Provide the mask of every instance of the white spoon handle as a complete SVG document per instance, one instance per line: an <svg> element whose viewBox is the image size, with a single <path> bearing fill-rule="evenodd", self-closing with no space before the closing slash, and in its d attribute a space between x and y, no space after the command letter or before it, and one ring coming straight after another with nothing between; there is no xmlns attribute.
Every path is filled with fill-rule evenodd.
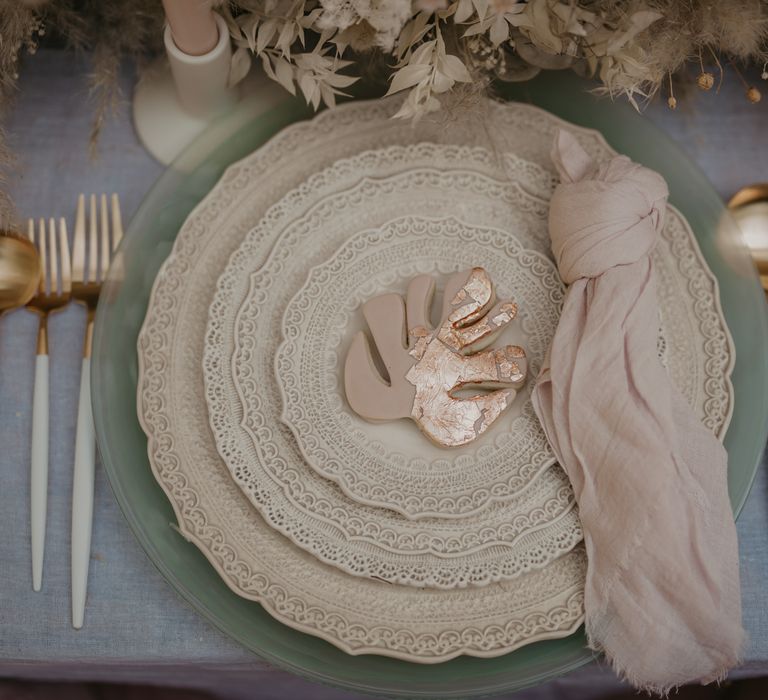
<svg viewBox="0 0 768 700"><path fill-rule="evenodd" d="M30 482L31 502L31 542L33 589L38 592L41 588L44 553L47 503L49 444L49 358L47 354L38 354L36 358L33 401L33 411Z"/></svg>

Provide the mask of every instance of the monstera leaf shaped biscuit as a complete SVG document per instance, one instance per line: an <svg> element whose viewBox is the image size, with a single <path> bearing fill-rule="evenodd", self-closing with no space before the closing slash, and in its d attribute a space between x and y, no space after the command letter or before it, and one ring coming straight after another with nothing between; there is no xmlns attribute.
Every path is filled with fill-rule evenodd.
<svg viewBox="0 0 768 700"><path fill-rule="evenodd" d="M446 286L440 325L433 330L428 319L435 288L434 278L422 274L410 281L405 301L401 295L392 293L376 297L363 304L363 313L389 378L385 379L377 369L366 334L361 331L354 338L345 362L345 390L350 407L365 420L388 421L403 418L412 418L425 435L440 446L460 446L472 441L485 432L511 403L526 377L526 359L522 347L509 345L496 349L486 349L518 312L514 302L495 303L495 293L489 276L483 268L476 267L450 276ZM472 387L493 390L465 396Z"/></svg>

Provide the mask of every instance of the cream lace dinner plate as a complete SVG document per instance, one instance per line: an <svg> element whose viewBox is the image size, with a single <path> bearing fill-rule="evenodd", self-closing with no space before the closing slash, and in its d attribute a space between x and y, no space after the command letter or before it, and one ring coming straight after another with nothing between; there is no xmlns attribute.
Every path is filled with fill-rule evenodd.
<svg viewBox="0 0 768 700"><path fill-rule="evenodd" d="M307 463L322 475L338 483L346 494L360 503L392 509L409 517L462 517L477 512L491 500L503 500L520 493L545 466L551 465L551 453L528 401L531 383L516 401L516 408L490 432L466 447L452 451L428 443L410 421L385 424L366 423L350 410L344 398L342 371L344 355L353 334L361 328L359 308L368 299L382 292L402 292L410 275L433 271L429 264L413 265L408 262L420 253L418 244L403 253L392 269L384 270L376 263L352 283L349 269L368 253L364 236L352 239L323 264L313 269L307 282L289 304L282 323L283 342L277 351L276 371L283 402L282 420L290 427ZM697 377L689 371L691 353L674 327L659 334L660 357L692 403L697 398ZM533 377L550 339L547 332L532 347L530 338L509 340L527 347ZM667 279L665 306L670 317L684 317L670 293L675 283ZM510 298L518 293L509 270L493 277L507 281ZM709 416L702 404L702 415L722 431L718 406ZM536 312L523 302L522 315L524 324L536 319ZM677 218L669 226L676 236L685 235ZM669 276L669 269L661 264L662 276ZM670 342L679 349L669 355ZM469 253L462 260L475 260ZM346 265L338 259L345 255Z"/></svg>
<svg viewBox="0 0 768 700"><path fill-rule="evenodd" d="M313 178L321 187L301 188L274 205L261 222L249 232L221 278L209 314L204 369L210 420L220 453L236 481L271 525L322 560L354 575L410 585L448 587L485 584L540 567L573 546L580 536L575 514L564 514L563 485L548 478L549 491L522 492L525 503L492 502L469 520L422 519L414 522L390 512L400 504L371 510L349 498L309 468L292 435L279 425L283 406L273 369L286 305L305 280L312 266L327 259L337 246L366 227L387 221L394 212L431 216L451 214L482 226L495 226L488 189L476 172L411 170L384 178L373 178L370 172L391 158L392 147L378 152L378 160L367 154L338 162ZM695 365L698 342L705 344L699 329L692 327L685 304L687 290L679 290L673 274L659 277L674 286L659 296L669 302L668 316L674 319L671 342L664 327L662 351L667 364L685 377ZM537 247L547 246L544 219L497 226L504 231L528 230ZM526 192L533 188L520 186L505 211L520 214L536 210L536 198ZM360 184L324 197L324 188L349 172L359 172ZM281 232L263 266L256 262L268 230ZM540 451L521 455L528 474L540 472L524 460L532 455L538 465L547 453L543 437ZM521 415L523 422L536 423L531 410ZM662 265L675 267L673 255L664 255ZM527 537L521 537L534 521L537 526ZM543 511L550 522L530 516ZM493 162L493 155L486 151L484 162ZM520 529L508 526L520 517ZM295 209L305 209L305 214L295 218ZM486 200L474 203L473 192ZM419 151L425 154L430 144L422 144Z"/></svg>
<svg viewBox="0 0 768 700"><path fill-rule="evenodd" d="M493 262L481 262L488 270L503 259L496 254L517 239L503 231L483 231L478 241L459 220L444 226L426 226L419 219L403 219L351 238L324 263L314 268L305 284L288 305L281 327L283 341L276 354L275 369L283 404L282 420L290 428L306 462L322 475L337 482L348 496L359 502L391 509L410 517L461 517L477 512L489 502L518 495L542 469L552 463L551 452L529 401L532 382L517 396L513 409L480 439L460 449L448 450L428 442L410 421L376 424L364 421L351 411L344 398L343 371L344 355L353 335L364 326L359 309L371 297L386 292L402 293L410 278L420 273L450 273L472 261L482 261L489 253ZM535 377L559 317L562 285L552 264L523 250L491 277L502 281L496 294L499 299L513 298L520 302L522 327L530 332L500 338L497 343L517 343L526 348L531 374ZM688 388L688 397L694 396L683 363L687 355L674 353L670 366L666 332L659 337L662 358ZM379 250L384 243L398 243L397 252ZM447 253L460 262L442 267ZM249 405L245 390L242 401Z"/></svg>
<svg viewBox="0 0 768 700"><path fill-rule="evenodd" d="M491 504L469 520L432 519L412 521L390 510L369 507L347 498L342 491L307 465L290 431L281 424L282 400L273 365L281 335L285 306L305 280L313 261L322 262L336 247L364 228L386 222L394 212L436 216L456 209L452 202L461 201L468 215L485 224L490 213L485 201L473 204L473 190L487 194L487 185L476 173L415 169L377 180L366 176L358 162L376 164L366 153L330 167L316 178L332 184L345 171L360 171L364 179L352 188L322 198L322 188L304 188L278 202L249 234L221 280L210 310L203 367L210 418L219 451L235 479L270 524L323 561L354 575L408 585L446 588L485 584L540 568L572 548L582 537L567 479L560 468L553 469L511 502ZM553 265L540 255L534 273L517 273L522 253L511 238L506 250L503 246L504 231L496 231L496 246L489 238L494 232L466 229L476 262L498 272L495 279L510 278L528 282L526 296L541 316L535 329L534 363L542 358L556 324L561 291ZM513 187L515 206L506 205L508 230L525 232L531 240L541 240L545 231L542 203L519 187ZM520 416L522 438L517 448L529 441L535 444L522 459L529 482L554 460L531 409ZM451 248L440 230L434 232L430 254L455 271L467 263L460 242ZM265 264L255 271L252 264L268 231L282 230ZM248 287L242 307L236 303L243 280ZM296 207L309 207L303 216L292 218ZM385 162L390 152L379 152L379 158ZM554 285L554 299L547 300ZM482 455L489 463L493 455Z"/></svg>
<svg viewBox="0 0 768 700"><path fill-rule="evenodd" d="M528 587L535 597L520 600L516 591L519 581L452 591L418 590L350 577L298 549L254 514L251 504L230 477L215 448L208 421L200 373L207 308L215 291L217 278L245 234L276 200L314 173L337 160L371 148L429 140L485 146L488 130L477 130L475 118L440 125L424 119L414 130L388 118L398 108L397 100L347 105L286 129L260 149L228 169L219 183L192 213L176 238L174 248L156 279L139 341L138 413L148 440L148 455L155 476L174 506L181 532L203 552L232 590L245 598L258 601L268 613L293 628L321 637L349 653L377 653L418 662L438 662L459 655L498 656L534 640L569 635L582 621L581 584L584 573L583 549L577 548L534 576L541 585ZM546 157L555 127L565 123L538 108L517 104L487 104L488 123L500 150L517 153L553 172ZM710 276L697 274L697 255L686 252L697 279L697 296L703 308L717 296L716 286ZM588 151L602 160L611 152L598 132L570 126ZM716 381L710 391L716 398L722 394Z"/></svg>
<svg viewBox="0 0 768 700"><path fill-rule="evenodd" d="M283 405L282 420L289 426L308 464L337 483L353 500L394 510L410 517L439 516L461 517L479 510L491 500L506 500L524 490L542 470L553 463L553 456L530 403L531 381L518 394L510 410L481 438L462 448L446 449L429 443L410 420L376 424L358 418L344 400L343 373L344 356L354 334L364 326L359 308L371 297L387 292L403 293L410 278L427 272L439 280L471 263L484 266L495 281L497 299L515 299L519 308L518 319L496 340L496 345L512 343L524 346L532 377L536 374L556 328L564 290L554 265L542 254L522 247L513 232L472 227L458 220L406 217L389 222L379 229L354 235L324 263L312 269L304 286L289 303L281 322L283 341L276 354L275 370Z"/></svg>

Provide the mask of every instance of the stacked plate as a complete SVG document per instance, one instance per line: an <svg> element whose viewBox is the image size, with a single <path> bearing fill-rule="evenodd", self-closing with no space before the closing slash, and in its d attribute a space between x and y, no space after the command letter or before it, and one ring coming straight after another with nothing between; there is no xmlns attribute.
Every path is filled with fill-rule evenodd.
<svg viewBox="0 0 768 700"><path fill-rule="evenodd" d="M563 123L539 109L519 104L483 103L483 130L472 115L410 126L390 119L398 105L393 101L350 104L289 128L230 169L188 219L156 281L139 342L139 411L155 475L174 505L182 532L202 549L230 587L294 628L322 637L351 654L376 653L424 663L443 661L458 655L495 656L531 642L571 634L583 620L583 583L586 561L573 495L564 472L556 463L530 405L531 379L508 411L477 441L453 450L432 445L409 420L373 425L355 416L344 399L343 364L352 336L363 327L361 303L383 292L404 293L409 280L420 273L435 276L439 290L449 275L476 265L489 271L500 299L515 298L520 313L499 341L523 345L534 379L558 321L565 290L550 255L547 231L548 200L556 183L548 154L554 130ZM656 255L660 308L659 352L672 377L703 421L723 437L732 409L732 347L719 306L716 285L683 218L672 208ZM569 126L596 161L614 154L597 132Z"/></svg>

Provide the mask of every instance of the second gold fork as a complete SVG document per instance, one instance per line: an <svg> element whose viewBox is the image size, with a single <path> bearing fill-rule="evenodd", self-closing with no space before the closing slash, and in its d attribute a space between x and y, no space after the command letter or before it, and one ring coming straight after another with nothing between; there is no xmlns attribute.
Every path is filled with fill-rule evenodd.
<svg viewBox="0 0 768 700"><path fill-rule="evenodd" d="M111 227L106 195L101 195L99 216L97 216L97 200L93 194L90 198L90 211L87 238L85 218L85 198L81 194L78 200L73 246L73 276L72 295L75 300L85 305L87 316L82 366L73 478L71 550L72 626L79 630L83 625L89 566L93 508L95 457L95 435L91 403L90 380L90 364L94 317L102 284L105 279L114 253L122 237L122 227L118 197L114 193L111 197ZM110 244L110 227L112 234Z"/></svg>

